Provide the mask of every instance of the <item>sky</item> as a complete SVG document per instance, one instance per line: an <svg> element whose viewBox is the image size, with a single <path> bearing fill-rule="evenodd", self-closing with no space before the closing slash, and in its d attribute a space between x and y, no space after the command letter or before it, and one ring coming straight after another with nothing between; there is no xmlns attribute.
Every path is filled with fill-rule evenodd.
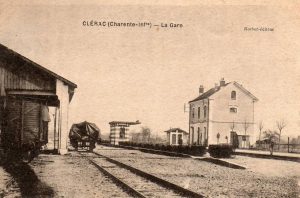
<svg viewBox="0 0 300 198"><path fill-rule="evenodd" d="M134 1L124 1L132 4L116 1L108 2L100 1L81 4L76 1L54 1L47 3L40 1L33 1L29 4L20 1L0 4L0 43L47 68L70 80L78 85L71 103L69 115L70 124L86 120L96 123L104 134L109 132L109 122L115 120L135 121L140 120L143 126L149 126L155 134L161 134L171 127L179 127L188 131L188 113L184 113L184 104L198 96L198 87L203 84L206 91L223 77L228 81L237 81L259 99L255 107L255 121L263 120L266 129L276 129L276 120L285 119L287 126L283 131L283 135L294 136L300 135L300 104L299 100L300 74L299 70L300 32L300 7L292 4L280 5L272 5L265 3L258 5L247 3L239 5L225 1L214 1L216 5L201 4L196 1L175 1L172 5L163 1L157 1L151 5ZM182 28L99 27L83 26L83 21L149 22L153 24L174 23L184 24ZM274 28L274 32L244 31L244 27L261 27Z"/></svg>

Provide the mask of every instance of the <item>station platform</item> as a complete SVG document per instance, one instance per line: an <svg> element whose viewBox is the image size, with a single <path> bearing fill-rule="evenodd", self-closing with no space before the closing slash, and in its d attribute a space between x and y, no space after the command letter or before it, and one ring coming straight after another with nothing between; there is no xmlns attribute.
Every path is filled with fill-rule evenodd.
<svg viewBox="0 0 300 198"><path fill-rule="evenodd" d="M300 153L288 153L278 152L274 151L272 156L271 154L270 156L270 151L253 150L243 149L236 149L234 153L234 154L239 155L243 155L253 157L263 158L274 159L286 160L300 162Z"/></svg>

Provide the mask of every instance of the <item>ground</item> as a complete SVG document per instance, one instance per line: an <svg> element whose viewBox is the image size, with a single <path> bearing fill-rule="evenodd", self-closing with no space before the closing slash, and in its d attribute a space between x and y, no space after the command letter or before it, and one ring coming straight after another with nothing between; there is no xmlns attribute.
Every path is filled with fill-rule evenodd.
<svg viewBox="0 0 300 198"><path fill-rule="evenodd" d="M240 156L225 160L248 167L246 170L241 170L229 168L190 158L181 158L145 153L135 150L126 150L107 147L97 146L96 151L143 170L187 188L200 193L208 197L298 197L300 194L300 164L296 162L292 162L277 160L252 158L248 157ZM88 161L75 153L72 152L67 155L62 156L58 155L41 155L35 159L29 164L18 162L14 162L0 166L0 197L127 197L129 196L91 165Z"/></svg>
<svg viewBox="0 0 300 198"><path fill-rule="evenodd" d="M261 159L239 156L227 160L247 167L247 170L240 170L224 167L210 163L189 158L180 158L156 155L152 154L147 154L134 150L127 150L98 148L97 151L105 155L116 158L118 160L144 170L182 186L193 190L202 194L208 197L298 197L300 191L299 187L300 179L300 164L295 162L267 159Z"/></svg>
<svg viewBox="0 0 300 198"><path fill-rule="evenodd" d="M6 172L3 172L8 180L13 179L15 184L13 185L15 190L9 189L1 195L7 197L69 197L76 197L80 198L85 197L128 197L128 195L116 186L107 178L103 175L91 165L90 165L86 159L71 154L63 156L59 155L41 155L32 161L29 165L21 163L22 168L8 165L9 168L5 167ZM14 172L15 172L13 178L8 174ZM15 169L23 171L12 171L9 169ZM6 183L5 181L2 181L2 186Z"/></svg>

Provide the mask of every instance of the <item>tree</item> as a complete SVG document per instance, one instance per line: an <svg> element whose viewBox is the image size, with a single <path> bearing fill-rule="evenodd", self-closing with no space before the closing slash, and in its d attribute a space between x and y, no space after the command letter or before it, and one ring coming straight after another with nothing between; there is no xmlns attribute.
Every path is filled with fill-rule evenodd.
<svg viewBox="0 0 300 198"><path fill-rule="evenodd" d="M263 122L262 119L259 123L258 128L259 126L259 148L261 145L261 133L263 128L264 128Z"/></svg>
<svg viewBox="0 0 300 198"><path fill-rule="evenodd" d="M281 135L282 131L286 126L287 125L284 119L279 120L281 121L276 121L276 125L279 131L279 137L278 150L280 147L280 143Z"/></svg>
<svg viewBox="0 0 300 198"><path fill-rule="evenodd" d="M141 142L141 139L140 141L141 137L141 134L137 132L133 131L131 133L131 141L134 142Z"/></svg>
<svg viewBox="0 0 300 198"><path fill-rule="evenodd" d="M269 130L264 132L264 136L267 140L269 145L270 145L270 154L273 155L273 152L274 144L278 141L279 137L279 133L277 131L273 131Z"/></svg>
<svg viewBox="0 0 300 198"><path fill-rule="evenodd" d="M151 130L149 127L142 127L139 132L132 131L131 134L131 141L134 142L144 143L148 143L150 142Z"/></svg>
<svg viewBox="0 0 300 198"><path fill-rule="evenodd" d="M142 127L141 131L142 139L143 142L149 142L151 133L151 129L148 127Z"/></svg>
<svg viewBox="0 0 300 198"><path fill-rule="evenodd" d="M278 142L279 138L279 133L277 131L267 130L263 132L264 138L265 139L269 140L268 141L268 143L273 142L275 143Z"/></svg>

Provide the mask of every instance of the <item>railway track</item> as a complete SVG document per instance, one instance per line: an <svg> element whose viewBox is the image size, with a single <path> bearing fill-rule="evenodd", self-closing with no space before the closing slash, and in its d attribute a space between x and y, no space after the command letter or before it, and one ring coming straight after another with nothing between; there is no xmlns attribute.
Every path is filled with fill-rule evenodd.
<svg viewBox="0 0 300 198"><path fill-rule="evenodd" d="M79 153L86 158L93 165L100 171L107 176L116 184L119 186L131 196L144 198L147 197L204 197L204 196L162 179L143 171L108 157L95 152L91 153L83 152Z"/></svg>

